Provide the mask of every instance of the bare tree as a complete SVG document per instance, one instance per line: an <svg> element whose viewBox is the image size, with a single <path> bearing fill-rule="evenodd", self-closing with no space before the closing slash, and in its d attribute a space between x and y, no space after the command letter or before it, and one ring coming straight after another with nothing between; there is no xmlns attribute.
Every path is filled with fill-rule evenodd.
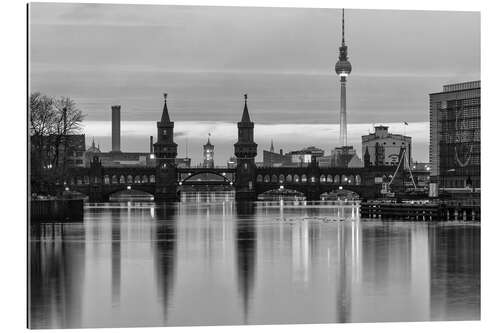
<svg viewBox="0 0 500 333"><path fill-rule="evenodd" d="M31 163L32 183L36 183L51 182L52 179L65 172L67 163L68 153L68 135L75 134L81 131L81 124L84 117L81 110L77 108L75 102L68 97L61 97L57 99L35 92L30 95L30 126L31 148Z"/></svg>

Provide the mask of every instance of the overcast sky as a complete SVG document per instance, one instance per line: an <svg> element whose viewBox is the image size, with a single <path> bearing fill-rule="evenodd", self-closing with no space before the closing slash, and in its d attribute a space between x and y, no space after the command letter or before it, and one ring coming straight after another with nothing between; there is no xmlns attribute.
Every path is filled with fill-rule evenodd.
<svg viewBox="0 0 500 333"><path fill-rule="evenodd" d="M337 58L341 35L341 11L337 9L315 9L130 5L73 4L34 3L30 5L31 90L55 96L68 96L74 99L86 115L86 131L88 143L94 135L104 150L110 150L110 105L121 104L123 125L122 151L143 151L148 149L148 136L155 133L154 122L160 118L163 92L168 92L170 116L176 124L179 154L184 155L186 141L195 161L201 159L201 146L209 130L216 147L216 163L223 164L231 154L233 141L227 135L229 127L241 118L243 93L248 93L251 118L257 125L266 124L255 133L260 153L273 137L276 146L290 150L314 144L328 151L338 144L339 80L333 70ZM366 134L372 124L393 124L390 131L403 132L398 123L408 121L407 134L414 136L414 157L419 160L428 160L428 93L440 91L443 84L480 79L480 14L475 12L358 10L346 9L346 39L353 70L348 80L347 109L351 144L360 149L361 135ZM295 125L303 129L314 124L322 129L323 136L304 134L299 137L284 134L280 137L278 124L288 123L287 131ZM151 123L151 131L143 128L147 122Z"/></svg>

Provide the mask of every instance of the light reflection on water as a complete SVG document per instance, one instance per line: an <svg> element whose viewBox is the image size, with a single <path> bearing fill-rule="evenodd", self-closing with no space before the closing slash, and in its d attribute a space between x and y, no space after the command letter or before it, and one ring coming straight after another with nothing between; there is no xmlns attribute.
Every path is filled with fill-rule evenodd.
<svg viewBox="0 0 500 333"><path fill-rule="evenodd" d="M237 324L304 323L446 320L479 320L480 305L480 228L478 224L448 223L360 221L350 206L340 208L336 202L317 205L267 203L237 204L223 195L213 200L187 200L177 204L156 206L150 203L92 205L86 208L84 223L48 224L32 228L30 245L31 291L30 321L33 328L49 328Z"/></svg>

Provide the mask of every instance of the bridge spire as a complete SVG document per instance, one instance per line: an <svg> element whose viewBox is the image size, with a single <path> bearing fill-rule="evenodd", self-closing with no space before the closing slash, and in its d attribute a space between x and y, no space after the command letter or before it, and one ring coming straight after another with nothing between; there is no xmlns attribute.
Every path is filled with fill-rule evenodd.
<svg viewBox="0 0 500 333"><path fill-rule="evenodd" d="M241 120L241 122L251 122L247 105L247 98L248 98L247 94L244 94L244 102L245 100L244 108Z"/></svg>
<svg viewBox="0 0 500 333"><path fill-rule="evenodd" d="M167 93L164 93L164 104L163 111L161 119L161 123L169 123L170 121L167 104Z"/></svg>

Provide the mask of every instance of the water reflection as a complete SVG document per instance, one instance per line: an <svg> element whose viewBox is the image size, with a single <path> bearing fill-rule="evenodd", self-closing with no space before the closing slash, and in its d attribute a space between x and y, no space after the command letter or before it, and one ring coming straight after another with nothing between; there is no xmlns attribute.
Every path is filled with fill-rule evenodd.
<svg viewBox="0 0 500 333"><path fill-rule="evenodd" d="M76 236L73 228L67 225L54 223L38 226L33 229L31 236L34 240L30 242L30 286L29 290L31 299L30 308L30 323L35 326L50 327L60 327L81 326L82 292L82 278L85 268L85 258L82 254L85 250L85 241L72 241Z"/></svg>
<svg viewBox="0 0 500 333"><path fill-rule="evenodd" d="M172 205L155 206L151 203L97 205L86 207L84 223L47 224L32 228L30 246L30 323L33 328L60 328L134 326L353 322L442 320L472 320L480 317L480 229L479 224L407 222L384 222L359 219L356 206L325 202L311 206L303 203L263 203L237 204L223 196L214 201L200 195L200 199Z"/></svg>
<svg viewBox="0 0 500 333"><path fill-rule="evenodd" d="M152 227L152 243L154 247L154 255L157 289L157 294L161 302L163 319L163 324L167 324L167 312L171 295L175 280L175 267L176 261L177 239L176 220L177 206L173 205L163 205L155 209L156 224Z"/></svg>
<svg viewBox="0 0 500 333"><path fill-rule="evenodd" d="M236 203L236 230L235 243L237 254L236 259L236 263L238 279L238 288L242 298L244 319L245 324L249 324L248 317L251 295L255 278L256 254L256 225L254 221L255 208L253 203L241 202Z"/></svg>

